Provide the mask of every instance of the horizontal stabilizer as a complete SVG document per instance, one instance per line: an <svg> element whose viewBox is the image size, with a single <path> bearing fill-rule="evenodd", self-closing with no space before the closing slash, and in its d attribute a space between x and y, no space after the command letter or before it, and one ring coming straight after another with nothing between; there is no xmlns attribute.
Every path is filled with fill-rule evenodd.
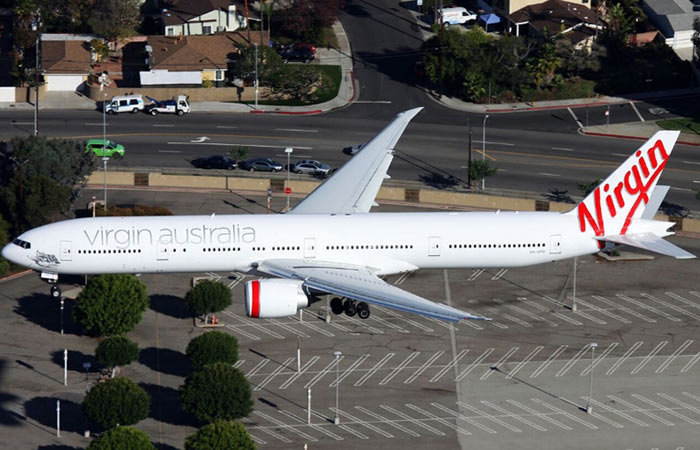
<svg viewBox="0 0 700 450"><path fill-rule="evenodd" d="M669 242L651 233L641 233L622 235L604 236L596 237L597 240L611 242L626 245L669 256L679 259L688 259L695 258L696 256Z"/></svg>

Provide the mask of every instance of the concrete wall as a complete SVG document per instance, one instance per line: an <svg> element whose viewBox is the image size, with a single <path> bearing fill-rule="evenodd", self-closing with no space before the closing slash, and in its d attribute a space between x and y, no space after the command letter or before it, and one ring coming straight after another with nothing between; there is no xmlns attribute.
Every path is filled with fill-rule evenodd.
<svg viewBox="0 0 700 450"><path fill-rule="evenodd" d="M107 170L107 185L134 186L134 172L121 172L111 171ZM100 170L97 170L88 177L88 184L98 186L104 184L105 178L104 172Z"/></svg>
<svg viewBox="0 0 700 450"><path fill-rule="evenodd" d="M15 102L16 94L15 96L16 88L14 87L0 87L0 102Z"/></svg>
<svg viewBox="0 0 700 450"><path fill-rule="evenodd" d="M200 176L178 175L168 175L157 173L151 173L149 177L149 186L172 187L178 187L204 189L221 189L223 190L227 188L227 181L225 177L213 176Z"/></svg>

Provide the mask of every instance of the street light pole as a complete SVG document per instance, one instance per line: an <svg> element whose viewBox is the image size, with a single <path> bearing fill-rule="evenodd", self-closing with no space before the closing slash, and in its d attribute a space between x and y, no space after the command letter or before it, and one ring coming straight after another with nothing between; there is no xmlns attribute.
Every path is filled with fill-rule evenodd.
<svg viewBox="0 0 700 450"><path fill-rule="evenodd" d="M489 115L485 115L483 122L482 131L482 161L486 161L486 122L489 117ZM485 178L486 177L482 178L482 191L485 190Z"/></svg>
<svg viewBox="0 0 700 450"><path fill-rule="evenodd" d="M468 120L468 163L467 167L468 189L471 190L472 188L471 168L472 160L472 132L471 121L469 117Z"/></svg>
<svg viewBox="0 0 700 450"><path fill-rule="evenodd" d="M106 92L103 95L103 154L104 178L104 210L107 211L107 163L108 159L106 155L107 150L106 131Z"/></svg>
<svg viewBox="0 0 700 450"><path fill-rule="evenodd" d="M105 156L103 156L102 161L103 161L104 179L104 209L106 212L107 208L107 162L109 158ZM106 152L106 142L103 148L103 151Z"/></svg>
<svg viewBox="0 0 700 450"><path fill-rule="evenodd" d="M258 78L258 44L254 44L255 50L255 84L254 88L255 96L255 110L258 110L258 91L259 91L258 87L259 83Z"/></svg>
<svg viewBox="0 0 700 450"><path fill-rule="evenodd" d="M336 373L336 377L335 408L335 412L334 425L340 425L339 408L339 359L342 354L339 350L334 352L335 358Z"/></svg>
<svg viewBox="0 0 700 450"><path fill-rule="evenodd" d="M293 148L287 147L289 148L285 148L285 152L287 155L287 187L286 185L287 206L286 210L289 211L290 207L290 193L287 191L291 188L290 184L290 180L291 162L290 164L291 153L293 152Z"/></svg>
<svg viewBox="0 0 700 450"><path fill-rule="evenodd" d="M40 33L41 35L40 26L40 13L37 9L37 14L33 26L36 31L35 54L35 92L34 125L34 136L39 136L39 100L38 93L40 70L39 65L40 59L39 55L40 49Z"/></svg>
<svg viewBox="0 0 700 450"><path fill-rule="evenodd" d="M589 382L589 390L587 406L586 411L589 415L592 413L592 391L593 383L594 361L594 353L596 346L597 348L597 343L590 343L591 353L590 375Z"/></svg>

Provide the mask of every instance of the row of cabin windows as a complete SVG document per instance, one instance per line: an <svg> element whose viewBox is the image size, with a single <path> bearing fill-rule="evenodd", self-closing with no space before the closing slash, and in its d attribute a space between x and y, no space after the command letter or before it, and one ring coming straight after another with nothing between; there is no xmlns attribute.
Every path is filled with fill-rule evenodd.
<svg viewBox="0 0 700 450"><path fill-rule="evenodd" d="M240 252L242 248L238 247L224 247L220 248L203 248L203 252L227 252L236 251ZM298 246L288 246L286 247L272 247L271 250L274 251L300 250L302 248ZM265 251L266 247L252 247L251 251Z"/></svg>
<svg viewBox="0 0 700 450"><path fill-rule="evenodd" d="M141 253L141 249L117 249L111 250L110 248L106 250L78 250L78 254L114 254L137 253ZM182 250L185 251L187 250Z"/></svg>
<svg viewBox="0 0 700 450"><path fill-rule="evenodd" d="M505 248L526 248L545 247L545 243L529 243L527 244L450 244L449 248Z"/></svg>
<svg viewBox="0 0 700 450"><path fill-rule="evenodd" d="M350 245L330 246L326 246L326 250L348 250L381 249L413 249L413 245L403 244L405 245Z"/></svg>

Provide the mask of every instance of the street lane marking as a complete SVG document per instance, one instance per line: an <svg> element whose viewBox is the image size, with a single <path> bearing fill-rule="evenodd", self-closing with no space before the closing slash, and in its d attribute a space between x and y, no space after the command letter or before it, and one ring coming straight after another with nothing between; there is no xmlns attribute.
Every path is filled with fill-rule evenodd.
<svg viewBox="0 0 700 450"><path fill-rule="evenodd" d="M610 344L606 350L597 358L594 361L592 365L588 365L581 373L580 376L585 376L589 374L591 370L598 366L603 360L607 356L619 345L615 342Z"/></svg>
<svg viewBox="0 0 700 450"><path fill-rule="evenodd" d="M343 381L346 378L366 360L371 356L368 354L364 354L354 362L351 366L346 369L338 379L333 381L328 387L336 387L336 382L339 383Z"/></svg>
<svg viewBox="0 0 700 450"><path fill-rule="evenodd" d="M404 382L404 384L409 384L413 382L418 377L436 360L441 357L444 353L444 351L439 351L433 355L410 376Z"/></svg>
<svg viewBox="0 0 700 450"><path fill-rule="evenodd" d="M388 353L378 362L362 377L353 385L356 386L360 386L363 384L375 373L388 361L396 354L394 353Z"/></svg>
<svg viewBox="0 0 700 450"><path fill-rule="evenodd" d="M656 369L655 373L662 373L681 353L689 346L695 341L691 340L686 340L681 346L668 357L664 363L663 363Z"/></svg>
<svg viewBox="0 0 700 450"><path fill-rule="evenodd" d="M205 146L243 146L261 148L267 148L280 149L287 148L283 145L268 145L260 144L238 143L226 143L204 142L194 142L168 141L167 144L172 145L182 145ZM295 145L292 147L296 150L298 149L305 150L311 150L314 148L310 147L300 146Z"/></svg>
<svg viewBox="0 0 700 450"><path fill-rule="evenodd" d="M482 353L477 359L473 361L469 367L456 377L456 381L460 381L463 379L486 358L496 349L494 348L489 348Z"/></svg>
<svg viewBox="0 0 700 450"><path fill-rule="evenodd" d="M520 429L484 411L470 405L466 403L457 401L457 404L462 407L485 418L490 420L497 424L509 429L514 432L519 433L523 431Z"/></svg>
<svg viewBox="0 0 700 450"><path fill-rule="evenodd" d="M588 344L582 347L573 358L568 361L556 374L555 376L558 377L564 376L583 355L586 352L591 348Z"/></svg>
<svg viewBox="0 0 700 450"><path fill-rule="evenodd" d="M626 158L630 156L631 155L619 153L611 153L611 155L624 157Z"/></svg>
<svg viewBox="0 0 700 450"><path fill-rule="evenodd" d="M641 122L645 122L645 120L641 114L640 113L635 104L631 101L629 101L629 103L639 118Z"/></svg>
<svg viewBox="0 0 700 450"><path fill-rule="evenodd" d="M618 361L610 367L606 373L606 375L612 375L623 363L627 359L642 345L643 345L643 341L637 341L622 357L618 358Z"/></svg>
<svg viewBox="0 0 700 450"><path fill-rule="evenodd" d="M567 151L570 152L576 151L574 149L561 147L552 147L553 150Z"/></svg>
<svg viewBox="0 0 700 450"><path fill-rule="evenodd" d="M671 408L666 407L655 401L638 394L630 394L635 398L648 404L652 406L684 421L691 424L696 425L700 424L700 423L694 420L687 417Z"/></svg>
<svg viewBox="0 0 700 450"><path fill-rule="evenodd" d="M466 356L469 350L463 350L455 357L442 369L428 381L431 383L437 382L442 376L444 376L447 371L456 366L463 357Z"/></svg>
<svg viewBox="0 0 700 450"><path fill-rule="evenodd" d="M279 131L299 132L306 133L318 133L319 131L320 130L307 129L303 129L285 128L277 128L274 130Z"/></svg>
<svg viewBox="0 0 700 450"><path fill-rule="evenodd" d="M173 150L158 150L159 153L182 153L181 151Z"/></svg>
<svg viewBox="0 0 700 450"><path fill-rule="evenodd" d="M546 402L538 398L531 398L532 401L541 405L557 413L562 415L591 429L598 429L597 426L586 421L557 407Z"/></svg>
<svg viewBox="0 0 700 450"><path fill-rule="evenodd" d="M521 416L515 414L488 401L481 400L481 403L499 412L507 417L520 421L520 422L529 426L539 431L547 432L546 429L528 420Z"/></svg>
<svg viewBox="0 0 700 450"><path fill-rule="evenodd" d="M583 128L583 126L582 122L578 119L576 115L570 107L567 107L567 109L570 113L573 118L577 124L579 128Z"/></svg>
<svg viewBox="0 0 700 450"><path fill-rule="evenodd" d="M622 411L617 410L605 404L594 399L591 399L591 404L597 408L600 408L609 412L617 415L631 422L643 427L648 427L648 424ZM588 397L581 397L586 399Z"/></svg>
<svg viewBox="0 0 700 450"><path fill-rule="evenodd" d="M595 299L612 307L650 323L654 323L657 321L644 315L626 307L618 305L611 301L601 296L594 295L590 296Z"/></svg>
<svg viewBox="0 0 700 450"><path fill-rule="evenodd" d="M700 352L699 352L681 369L681 373L684 373L690 370L700 358Z"/></svg>
<svg viewBox="0 0 700 450"><path fill-rule="evenodd" d="M544 347L542 346L537 346L527 357L515 366L513 370L510 371L506 377L506 379L509 379L516 375L521 368L539 353Z"/></svg>
<svg viewBox="0 0 700 450"><path fill-rule="evenodd" d="M633 299L623 294L616 294L616 297L629 302L654 313L655 313L675 322L680 322L681 320L655 308Z"/></svg>
<svg viewBox="0 0 700 450"><path fill-rule="evenodd" d="M494 368L499 368L499 366L506 363L509 358L519 350L519 347L512 347L509 351L494 364L487 368L486 372L480 377L481 382L486 379L495 371Z"/></svg>
<svg viewBox="0 0 700 450"><path fill-rule="evenodd" d="M550 417L546 413L541 413L533 409L514 400L507 399L506 401L512 405L524 410L530 414L540 418L556 426L568 431L572 431L572 428Z"/></svg>
<svg viewBox="0 0 700 450"><path fill-rule="evenodd" d="M225 129L236 129L239 127L235 126L221 125L217 125L216 128Z"/></svg>
<svg viewBox="0 0 700 450"><path fill-rule="evenodd" d="M647 410L643 409L620 398L612 395L607 395L607 397L624 406L625 406L633 411L638 412L644 415L668 426L673 426L673 423Z"/></svg>
<svg viewBox="0 0 700 450"><path fill-rule="evenodd" d="M478 428L491 434L497 434L497 432L489 427L478 422L474 420L469 417L463 415L456 411L454 411L438 403L431 403L431 407L432 406L448 414L450 414L459 420L462 420L473 425Z"/></svg>
<svg viewBox="0 0 700 450"><path fill-rule="evenodd" d="M104 126L106 127L110 125L108 124L99 123L91 122L86 122L88 123L84 123L84 125L91 126ZM34 124L32 123L22 123L25 125ZM19 123L14 123L17 124L21 124Z"/></svg>
<svg viewBox="0 0 700 450"><path fill-rule="evenodd" d="M380 405L380 409L381 408L385 410L398 416L399 417L427 430L439 436L445 436L446 434L439 430L426 424L419 420L411 417L404 413L386 405Z"/></svg>
<svg viewBox="0 0 700 450"><path fill-rule="evenodd" d="M285 389L305 373L320 357L319 356L315 356L310 359L302 366L298 372L294 372L283 384L279 386L279 390Z"/></svg>
<svg viewBox="0 0 700 450"><path fill-rule="evenodd" d="M173 127L176 125L172 124L152 124L152 127Z"/></svg>
<svg viewBox="0 0 700 450"><path fill-rule="evenodd" d="M384 423L414 437L420 437L420 434L417 433L397 423L369 410L361 406L355 406L355 409L375 419L382 423Z"/></svg>
<svg viewBox="0 0 700 450"><path fill-rule="evenodd" d="M562 345L554 351L534 372L530 375L530 378L535 378L543 372L560 354L569 347L566 345Z"/></svg>
<svg viewBox="0 0 700 450"><path fill-rule="evenodd" d="M687 161L683 161L683 163L687 164L696 165L700 165L700 162Z"/></svg>
<svg viewBox="0 0 700 450"><path fill-rule="evenodd" d="M405 359L379 382L379 385L384 385L388 383L397 375L414 359L422 352L413 352L407 356Z"/></svg>
<svg viewBox="0 0 700 450"><path fill-rule="evenodd" d="M562 175L549 173L544 173L540 172L539 175L547 176L552 177L559 177Z"/></svg>
<svg viewBox="0 0 700 450"><path fill-rule="evenodd" d="M629 373L633 375L636 374L659 352L669 341L661 341L635 368Z"/></svg>
<svg viewBox="0 0 700 450"><path fill-rule="evenodd" d="M283 363L276 368L261 382L255 385L253 390L256 391L262 390L263 388L285 369L289 369L290 365L296 358L287 358Z"/></svg>
<svg viewBox="0 0 700 450"><path fill-rule="evenodd" d="M357 424L365 427L371 430L388 438L392 438L395 436L380 428L360 419L346 411L338 409L332 407L330 408L333 412L337 412L338 416L343 416L348 418L352 421Z"/></svg>
<svg viewBox="0 0 700 450"><path fill-rule="evenodd" d="M352 102L354 103L363 104L391 104L392 102L388 100L374 100L376 101L368 100L356 100Z"/></svg>
<svg viewBox="0 0 700 450"><path fill-rule="evenodd" d="M331 368L334 368L336 364L336 360L334 358L331 362L318 373L308 382L304 386L305 389L311 387L316 383L321 380L324 376L330 372ZM338 364L344 359L345 355L338 356L337 362ZM340 377L337 378L340 379Z"/></svg>

